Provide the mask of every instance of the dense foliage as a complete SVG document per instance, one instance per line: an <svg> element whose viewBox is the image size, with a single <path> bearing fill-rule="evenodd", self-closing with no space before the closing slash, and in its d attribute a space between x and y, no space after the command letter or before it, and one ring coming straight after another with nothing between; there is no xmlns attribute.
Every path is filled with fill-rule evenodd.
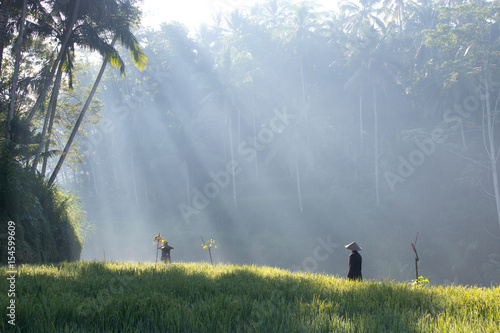
<svg viewBox="0 0 500 333"><path fill-rule="evenodd" d="M69 151L77 134L84 134L79 129L80 125L95 122L100 104L92 99L108 62L124 71L124 63L114 46L117 41L130 51L133 60L141 69L147 61L130 29L137 24L140 13L133 0L54 1L9 0L0 2L0 122L0 215L1 223L0 238L0 262L4 263L14 257L18 263L45 263L78 260L81 255L83 230L87 230L85 218L77 199L57 188L54 183L67 156L75 158L75 153ZM80 65L77 56L85 49L98 52L104 58L100 74L94 76L93 88L82 86L76 76L76 71L82 79L82 74L86 69ZM9 235L9 255L7 255L7 223L15 223L16 235ZM55 156L58 160L57 164L48 164Z"/></svg>
<svg viewBox="0 0 500 333"><path fill-rule="evenodd" d="M3 222L0 234L0 263L6 264L8 258L7 253L7 221L14 221L15 231L15 257L18 263L46 263L79 260L82 247L78 232L84 222L80 212L74 210L77 206L73 205L73 210L69 207L72 200L71 196L65 195L53 187L47 187L41 178L33 175L6 156L2 156L0 163L0 218Z"/></svg>
<svg viewBox="0 0 500 333"><path fill-rule="evenodd" d="M383 281L353 282L327 275L298 273L268 267L196 264L188 263L167 265L147 263L80 262L51 266L20 265L17 279L16 326L8 325L3 317L0 323L1 332L117 332L145 331L177 332L181 331L216 332L497 332L500 328L500 288L431 287ZM6 291L8 282L5 276L5 268L0 268L0 288ZM0 306L7 308L7 297L0 298Z"/></svg>

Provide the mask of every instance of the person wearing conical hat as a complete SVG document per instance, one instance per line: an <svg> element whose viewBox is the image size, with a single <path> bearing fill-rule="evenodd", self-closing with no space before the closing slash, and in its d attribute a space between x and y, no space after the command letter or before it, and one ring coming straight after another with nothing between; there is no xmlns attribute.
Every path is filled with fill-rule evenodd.
<svg viewBox="0 0 500 333"><path fill-rule="evenodd" d="M349 256L348 265L349 269L348 271L347 278L351 280L362 280L362 275L361 270L362 264L362 260L361 256L358 251L360 251L363 249L355 242L353 242L345 246L346 249L351 250L351 254Z"/></svg>

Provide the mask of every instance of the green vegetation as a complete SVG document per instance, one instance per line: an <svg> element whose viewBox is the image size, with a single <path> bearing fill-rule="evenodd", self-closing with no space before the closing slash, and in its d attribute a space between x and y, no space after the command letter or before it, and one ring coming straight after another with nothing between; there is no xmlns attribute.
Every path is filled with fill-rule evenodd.
<svg viewBox="0 0 500 333"><path fill-rule="evenodd" d="M73 197L62 194L55 186L57 177L66 158L78 160L81 156L74 149L70 152L71 146L79 141L77 134L84 135L83 126L90 123L100 105L93 98L108 62L124 74L125 66L114 46L117 40L122 47L130 52L133 63L141 70L145 68L147 60L131 30L138 25L140 13L133 0L57 1L53 0L31 1L0 1L0 219L2 226L12 220L16 227L16 261L23 263L45 263L78 260L82 249L81 239L78 235L84 223L84 215ZM92 78L94 84L86 83L87 88L80 86L83 72L87 66L80 67L78 57L84 49L99 53L103 58L100 72ZM7 229L3 227L0 231L0 262L4 264L7 260ZM55 156L58 164L48 162Z"/></svg>
<svg viewBox="0 0 500 333"><path fill-rule="evenodd" d="M146 263L88 262L75 262L49 266L20 265L16 283L16 328L11 327L3 315L0 328L3 332L177 332L500 332L500 287L482 288L450 286L425 287L387 281L381 282L375 281L353 282L327 275L298 273L267 267L179 263L167 265ZM6 267L1 267L0 290L7 290ZM7 298L1 297L0 306L5 309Z"/></svg>
<svg viewBox="0 0 500 333"><path fill-rule="evenodd" d="M44 183L42 178L29 172L11 159L2 156L0 160L0 218L2 225L0 232L0 263L6 264L8 257L7 253L8 237L7 221L13 221L15 225L15 253L16 261L20 263L52 263L56 262L78 260L82 249L82 237L85 233L84 227L85 223L85 215L82 211L75 197L62 192L54 186L49 187Z"/></svg>
<svg viewBox="0 0 500 333"><path fill-rule="evenodd" d="M201 246L202 248L208 250L211 264L213 265L213 263L211 251L212 247L214 247L214 249L217 249L217 245L215 245L215 241L212 239L208 240L210 241L203 241L203 243ZM201 239L203 240L203 238Z"/></svg>

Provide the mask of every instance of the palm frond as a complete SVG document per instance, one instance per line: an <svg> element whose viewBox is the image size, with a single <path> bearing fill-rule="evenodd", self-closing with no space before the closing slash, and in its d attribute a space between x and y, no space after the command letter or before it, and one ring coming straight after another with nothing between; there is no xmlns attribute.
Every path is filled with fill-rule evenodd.
<svg viewBox="0 0 500 333"><path fill-rule="evenodd" d="M98 52L103 58L108 59L109 63L115 68L119 68L122 75L125 76L125 64L118 52L111 44L107 43L105 39L101 38L98 30L94 27L88 23L84 23L76 28L78 38L76 38L76 43L82 47L90 50Z"/></svg>

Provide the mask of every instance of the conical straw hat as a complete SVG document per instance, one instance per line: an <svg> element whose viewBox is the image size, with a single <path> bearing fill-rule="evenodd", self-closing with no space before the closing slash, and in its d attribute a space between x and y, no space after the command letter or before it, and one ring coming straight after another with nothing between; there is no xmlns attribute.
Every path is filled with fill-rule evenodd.
<svg viewBox="0 0 500 333"><path fill-rule="evenodd" d="M353 242L345 246L346 249L354 251L359 251L363 249L355 242Z"/></svg>

